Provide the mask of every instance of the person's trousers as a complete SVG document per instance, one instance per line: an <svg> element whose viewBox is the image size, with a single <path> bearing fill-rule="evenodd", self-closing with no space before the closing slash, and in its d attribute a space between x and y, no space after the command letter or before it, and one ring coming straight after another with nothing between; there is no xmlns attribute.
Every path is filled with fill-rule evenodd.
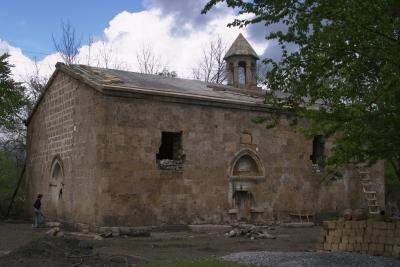
<svg viewBox="0 0 400 267"><path fill-rule="evenodd" d="M34 219L34 223L33 227L37 228L43 221L43 215L41 211L41 210L34 208L34 213L35 217Z"/></svg>

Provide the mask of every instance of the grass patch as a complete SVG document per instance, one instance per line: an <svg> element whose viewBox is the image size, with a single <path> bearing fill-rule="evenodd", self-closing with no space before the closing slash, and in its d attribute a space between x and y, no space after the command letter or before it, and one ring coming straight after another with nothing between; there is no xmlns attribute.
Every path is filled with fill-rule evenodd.
<svg viewBox="0 0 400 267"><path fill-rule="evenodd" d="M216 260L214 259L199 259L201 260L185 261L179 261L160 263L156 263L144 265L146 267L237 267L242 266L244 265L239 265L235 263Z"/></svg>

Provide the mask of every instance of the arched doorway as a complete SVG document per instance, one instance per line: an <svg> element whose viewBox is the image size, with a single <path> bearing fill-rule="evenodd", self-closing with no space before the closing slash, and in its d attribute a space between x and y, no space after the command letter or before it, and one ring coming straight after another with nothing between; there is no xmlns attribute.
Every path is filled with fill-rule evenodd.
<svg viewBox="0 0 400 267"><path fill-rule="evenodd" d="M53 160L51 165L50 176L50 180L49 187L50 185L49 199L49 203L50 201L52 207L57 218L61 216L62 212L62 207L64 184L64 169L62 161L60 157L56 156Z"/></svg>
<svg viewBox="0 0 400 267"><path fill-rule="evenodd" d="M251 218L251 212L257 207L257 198L255 190L255 186L260 182L265 180L265 171L259 158L255 152L249 149L243 149L236 154L231 164L229 172L229 199L231 207L230 213L235 216L237 220L244 221L249 221Z"/></svg>

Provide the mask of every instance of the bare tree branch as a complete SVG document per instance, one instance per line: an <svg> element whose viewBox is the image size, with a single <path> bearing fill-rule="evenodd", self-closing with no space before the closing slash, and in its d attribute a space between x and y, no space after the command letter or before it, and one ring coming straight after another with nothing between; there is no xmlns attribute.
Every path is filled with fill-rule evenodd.
<svg viewBox="0 0 400 267"><path fill-rule="evenodd" d="M210 42L208 46L203 49L202 57L199 62L197 66L192 70L193 78L207 82L218 83L223 83L226 79L226 68L225 63L223 58L226 52L226 46L220 37L219 38Z"/></svg>
<svg viewBox="0 0 400 267"><path fill-rule="evenodd" d="M136 54L137 62L138 62L139 72L149 74L157 74L163 72L164 67L163 69L161 62L161 58L155 54L151 45L142 44L142 45L139 49Z"/></svg>
<svg viewBox="0 0 400 267"><path fill-rule="evenodd" d="M100 48L97 59L97 65L98 67L102 67L107 69L110 68L111 60L112 62L113 53L113 49L112 45L105 41L105 39L102 39L100 44Z"/></svg>
<svg viewBox="0 0 400 267"><path fill-rule="evenodd" d="M74 29L69 22L66 23L62 22L61 27L61 37L58 41L52 34L52 39L55 50L59 53L63 60L65 64L69 65L78 63L78 58L79 50L78 50L81 45L81 41L77 39L76 34Z"/></svg>

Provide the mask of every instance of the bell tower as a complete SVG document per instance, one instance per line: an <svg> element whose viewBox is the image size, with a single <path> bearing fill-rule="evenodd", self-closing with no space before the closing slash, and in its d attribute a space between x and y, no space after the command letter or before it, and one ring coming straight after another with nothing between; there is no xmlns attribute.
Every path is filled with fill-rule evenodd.
<svg viewBox="0 0 400 267"><path fill-rule="evenodd" d="M229 49L224 57L226 63L227 77L228 85L240 88L252 89L257 87L256 74L256 62L259 58L254 50L241 33L238 36Z"/></svg>

